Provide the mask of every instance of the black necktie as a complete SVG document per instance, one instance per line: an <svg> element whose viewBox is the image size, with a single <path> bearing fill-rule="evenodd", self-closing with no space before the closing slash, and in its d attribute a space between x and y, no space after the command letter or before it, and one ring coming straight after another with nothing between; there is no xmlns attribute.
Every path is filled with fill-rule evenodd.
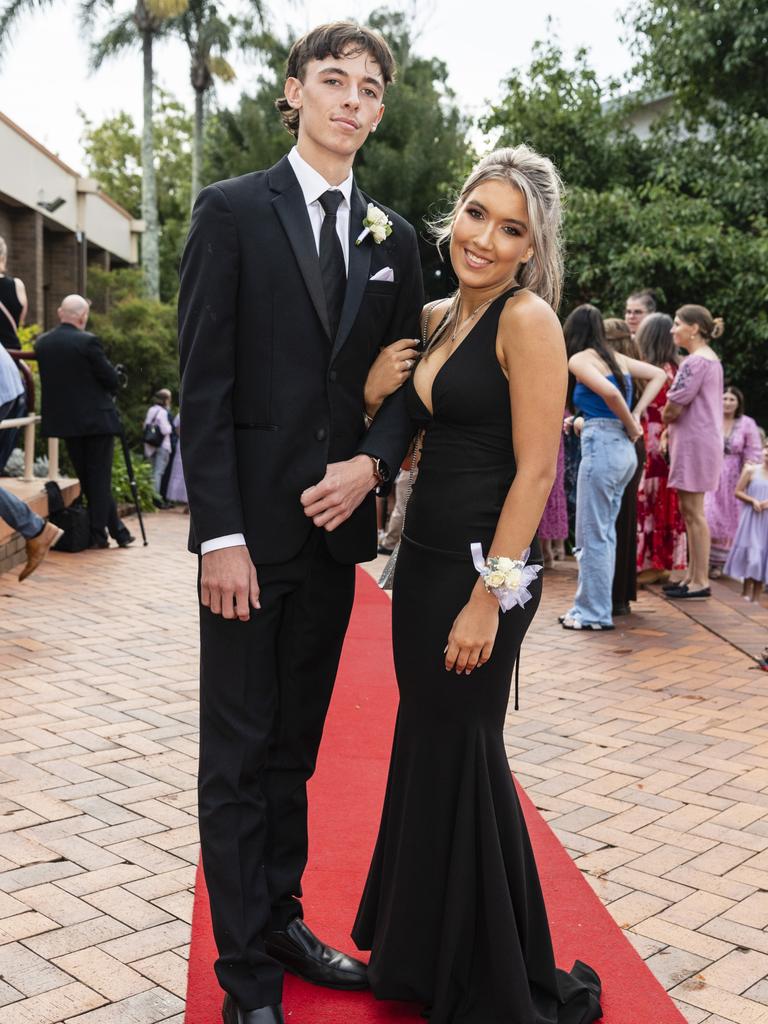
<svg viewBox="0 0 768 1024"><path fill-rule="evenodd" d="M320 234L319 251L320 265L325 294L331 336L333 340L337 334L346 288L346 270L342 246L337 231L337 210L343 199L343 194L337 190L328 190L318 198L325 214Z"/></svg>

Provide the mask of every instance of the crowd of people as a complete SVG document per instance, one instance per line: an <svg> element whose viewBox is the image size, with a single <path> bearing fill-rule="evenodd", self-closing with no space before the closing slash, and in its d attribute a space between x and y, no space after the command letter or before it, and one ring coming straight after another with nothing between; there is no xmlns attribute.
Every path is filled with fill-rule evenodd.
<svg viewBox="0 0 768 1024"><path fill-rule="evenodd" d="M766 507L764 450L759 426L746 413L743 392L731 385L724 387L722 364L710 343L722 334L724 324L701 305L686 304L672 317L657 311L654 293L646 289L628 297L624 319L603 319L597 307L585 303L572 312L563 325L569 359L570 384L557 477L539 529L546 565L551 566L570 532L579 568L579 583L572 608L559 619L565 629L605 630L613 628L613 616L629 613L638 582L661 582L668 597L679 601L711 597L710 579L725 574L743 580L745 599L755 602L768 579L768 517L761 516Z"/></svg>

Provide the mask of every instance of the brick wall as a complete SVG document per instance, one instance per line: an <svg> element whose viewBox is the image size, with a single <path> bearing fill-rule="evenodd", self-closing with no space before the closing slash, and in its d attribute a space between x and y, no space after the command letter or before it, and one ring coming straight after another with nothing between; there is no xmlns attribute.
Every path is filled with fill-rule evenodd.
<svg viewBox="0 0 768 1024"><path fill-rule="evenodd" d="M13 229L10 211L0 206L0 234L6 241L9 251L9 256L11 255L13 243ZM13 272L13 266L9 260L8 272Z"/></svg>
<svg viewBox="0 0 768 1024"><path fill-rule="evenodd" d="M79 263L81 256L81 249L74 234L45 231L45 309L47 326L53 326L57 323L56 311L65 296L74 293L78 293L82 287Z"/></svg>
<svg viewBox="0 0 768 1024"><path fill-rule="evenodd" d="M12 250L9 242L9 268L13 269L14 276L21 278L25 283L29 305L26 322L46 326L44 304L43 246L43 216L38 211L18 210L10 214L12 225Z"/></svg>

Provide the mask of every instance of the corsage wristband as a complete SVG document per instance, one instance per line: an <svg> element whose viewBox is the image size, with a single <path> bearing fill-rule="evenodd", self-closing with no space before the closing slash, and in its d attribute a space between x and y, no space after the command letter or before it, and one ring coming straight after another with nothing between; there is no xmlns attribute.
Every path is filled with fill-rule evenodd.
<svg viewBox="0 0 768 1024"><path fill-rule="evenodd" d="M522 607L533 597L528 588L542 570L542 566L526 564L530 553L530 547L524 551L521 558L516 560L503 556L493 556L484 561L481 544L477 542L471 544L470 548L474 565L483 580L486 590L498 599L502 612L517 606Z"/></svg>

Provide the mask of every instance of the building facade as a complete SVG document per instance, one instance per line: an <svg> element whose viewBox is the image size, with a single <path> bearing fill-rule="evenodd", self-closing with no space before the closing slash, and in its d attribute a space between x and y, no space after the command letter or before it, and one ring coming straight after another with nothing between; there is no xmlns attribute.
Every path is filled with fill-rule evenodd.
<svg viewBox="0 0 768 1024"><path fill-rule="evenodd" d="M55 325L57 308L62 297L71 293L87 294L88 267L94 265L107 270L117 266L128 266L138 262L139 237L144 225L105 194L93 179L83 177L29 135L0 111L0 234L8 244L7 273L24 280L30 307L25 321L47 329Z"/></svg>

